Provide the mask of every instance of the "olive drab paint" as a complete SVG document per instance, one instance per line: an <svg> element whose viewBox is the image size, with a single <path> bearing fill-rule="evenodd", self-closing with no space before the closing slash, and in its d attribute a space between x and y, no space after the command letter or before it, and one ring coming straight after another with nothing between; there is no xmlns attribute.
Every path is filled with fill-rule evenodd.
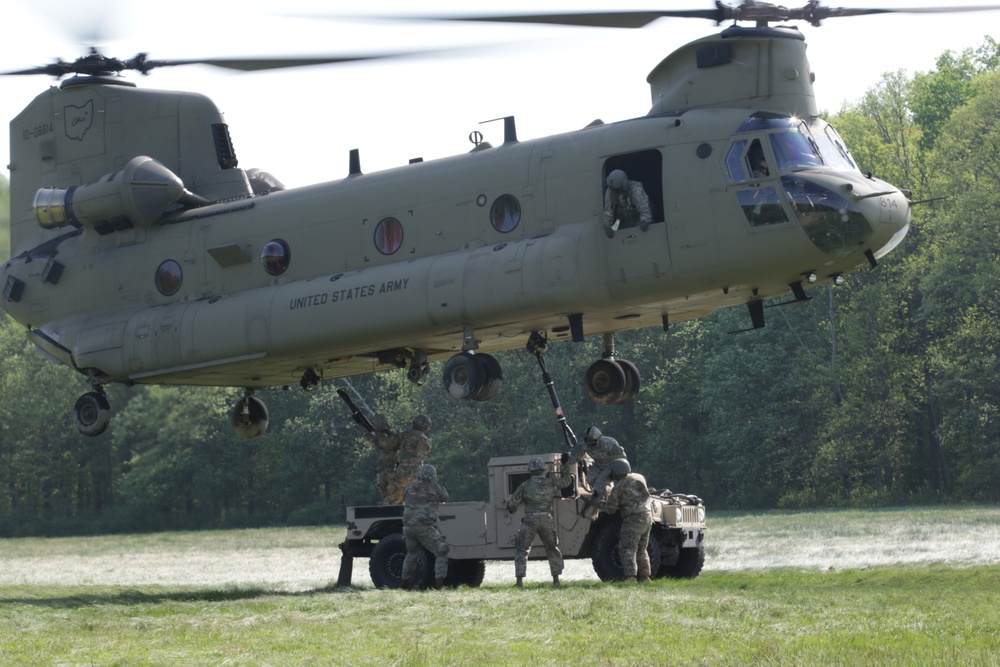
<svg viewBox="0 0 1000 667"><path fill-rule="evenodd" d="M486 400L501 389L502 371L489 352L523 346L532 331L546 331L553 342L603 334L607 354L587 371L587 392L601 403L634 400L641 384L634 364L617 362L612 335L618 331L699 318L725 306L746 305L754 327L763 326L763 300L788 295L800 301L811 282L824 283L871 264L902 241L910 222L909 200L898 188L860 173L835 131L817 116L805 41L795 28L733 28L679 48L649 74L653 105L646 116L518 142L511 120L508 141L499 146L479 145L470 153L367 174L355 168L336 181L287 190L271 176L241 169L224 118L212 101L200 94L142 89L122 77L78 76L39 94L11 123L11 259L0 268L3 310L26 328L27 336L52 358L85 374L93 388L76 407L77 427L90 436L105 430L111 414L102 387L113 382L245 387L246 395L233 409L234 426L254 425L267 411L250 395L256 390L384 370L407 367L411 381L424 382L430 361L445 360L444 387L456 397ZM647 229L624 227L607 237L603 223L605 178L615 168L642 183L654 217ZM758 150L772 166L768 175L751 174L749 157Z"/></svg>

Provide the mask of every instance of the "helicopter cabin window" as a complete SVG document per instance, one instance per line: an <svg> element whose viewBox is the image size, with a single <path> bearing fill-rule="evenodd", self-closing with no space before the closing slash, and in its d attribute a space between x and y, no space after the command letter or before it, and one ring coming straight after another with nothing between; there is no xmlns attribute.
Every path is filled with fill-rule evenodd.
<svg viewBox="0 0 1000 667"><path fill-rule="evenodd" d="M521 207L519 202L513 195L505 194L498 197L493 203L490 210L490 221L493 228L502 233L507 233L516 228L520 221L521 217Z"/></svg>
<svg viewBox="0 0 1000 667"><path fill-rule="evenodd" d="M637 226L644 230L651 224L665 222L662 156L660 150L651 149L632 153L614 156L605 161L603 168L604 224L609 236L613 236L615 229Z"/></svg>
<svg viewBox="0 0 1000 667"><path fill-rule="evenodd" d="M404 236L402 223L396 217L386 217L381 220L375 228L374 237L374 242L377 249L381 254L390 255L396 252L402 245Z"/></svg>
<svg viewBox="0 0 1000 667"><path fill-rule="evenodd" d="M178 291L182 283L182 269L179 263L174 260L166 260L160 264L156 271L155 278L155 284L158 291L165 296L172 296Z"/></svg>
<svg viewBox="0 0 1000 667"><path fill-rule="evenodd" d="M287 269L290 263L290 250L288 245L284 240L276 239L267 243L261 251L261 262L266 272L274 277L283 274Z"/></svg>

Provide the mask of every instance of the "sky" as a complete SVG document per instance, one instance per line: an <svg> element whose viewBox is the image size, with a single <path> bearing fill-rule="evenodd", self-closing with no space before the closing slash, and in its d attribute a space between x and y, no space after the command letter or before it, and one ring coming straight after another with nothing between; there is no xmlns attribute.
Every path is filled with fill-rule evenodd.
<svg viewBox="0 0 1000 667"><path fill-rule="evenodd" d="M342 9L322 0L172 0L166 3L140 3L123 0L48 0L44 3L8 0L0 10L4 31L0 40L0 71L12 71L77 58L95 44L107 55L126 59L142 51L159 60L217 57L321 55L427 51L423 56L245 74L201 65L158 69L146 77L134 72L127 75L142 87L201 92L212 98L225 115L241 167L266 169L290 187L343 178L347 174L349 150L359 149L364 173L405 165L412 158L434 159L469 151L469 134L477 130L495 145L502 143L503 123L483 121L514 115L520 141L580 129L595 119L611 122L644 115L651 105L646 75L676 47L722 29L709 20L663 19L636 30L398 20L416 12L413 2L376 0ZM832 112L857 101L887 73L902 70L908 74L932 70L940 53L980 46L987 35L1000 40L1000 11L953 14L900 14L830 19L821 26L797 25L806 37L819 108ZM583 11L639 9L711 9L711 0L669 0L623 3L482 0L474 5L476 13ZM49 76L0 76L0 115L11 120L33 97L58 82ZM944 0L830 0L826 6L898 8L948 5ZM469 14L469 2L422 0L419 12ZM9 177L9 131L0 136L1 173ZM1000 1L961 0L961 6L998 5ZM784 0L785 6L802 6L800 0Z"/></svg>

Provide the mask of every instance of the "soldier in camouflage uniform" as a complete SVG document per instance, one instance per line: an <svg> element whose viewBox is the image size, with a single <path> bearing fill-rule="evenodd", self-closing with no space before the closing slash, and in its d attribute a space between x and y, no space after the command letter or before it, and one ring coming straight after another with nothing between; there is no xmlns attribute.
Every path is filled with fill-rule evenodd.
<svg viewBox="0 0 1000 667"><path fill-rule="evenodd" d="M534 458L529 461L527 467L531 477L519 485L507 503L507 511L512 515L523 502L526 509L516 540L515 572L516 578L516 587L522 588L532 541L537 533L541 539L549 562L554 585L559 587L559 577L563 569L563 557L557 546L556 528L552 512L552 499L561 495L560 490L572 485L572 478L568 473L568 467L565 462L560 466L560 475L551 477L545 476L546 464L539 458Z"/></svg>
<svg viewBox="0 0 1000 667"><path fill-rule="evenodd" d="M376 481L381 497L381 505L399 504L390 493L390 488L396 466L397 455L400 445L399 434L392 431L388 418L382 414L375 414L372 423L374 430L373 434L365 431L376 453Z"/></svg>
<svg viewBox="0 0 1000 667"><path fill-rule="evenodd" d="M425 548L435 556L435 587L441 589L447 575L449 546L437 525L439 504L448 500L448 491L436 482L436 470L433 465L423 464L418 471L417 480L407 485L404 492L403 534L405 539L406 553L402 569L402 587L408 590L411 586L411 579L418 562L421 552Z"/></svg>
<svg viewBox="0 0 1000 667"><path fill-rule="evenodd" d="M412 429L399 435L399 447L396 457L396 467L388 490L389 494L390 504L402 504L405 487L417 479L417 473L431 449L430 440L425 434L431 426L431 420L427 415L421 414L413 419Z"/></svg>
<svg viewBox="0 0 1000 667"><path fill-rule="evenodd" d="M578 443L570 454L571 460L578 463L586 454L593 462L587 469L587 481L593 491L593 502L605 499L611 482L611 463L615 460L625 458L625 452L616 439L602 435L601 431L595 426L591 426L585 431L582 442Z"/></svg>
<svg viewBox="0 0 1000 667"><path fill-rule="evenodd" d="M652 523L650 496L644 475L632 473L627 460L620 459L613 462L611 467L614 486L608 498L600 504L601 510L611 513L618 511L621 515L622 521L618 547L620 560L626 581L648 581L651 574L651 566L648 555L647 549Z"/></svg>
<svg viewBox="0 0 1000 667"><path fill-rule="evenodd" d="M606 235L611 239L614 235L616 222L619 228L624 229L638 225L645 232L652 221L652 214L648 197L641 182L629 180L625 172L619 169L611 171L606 180L607 188L605 192L604 207L604 222Z"/></svg>

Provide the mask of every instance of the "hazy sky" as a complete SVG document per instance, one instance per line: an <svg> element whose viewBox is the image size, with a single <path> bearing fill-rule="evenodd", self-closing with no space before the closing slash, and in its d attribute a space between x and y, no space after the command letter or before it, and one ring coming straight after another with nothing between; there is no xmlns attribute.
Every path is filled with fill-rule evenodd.
<svg viewBox="0 0 1000 667"><path fill-rule="evenodd" d="M651 104L645 75L677 46L721 29L708 20L662 19L641 30L626 30L381 20L324 20L307 15L330 11L331 3L314 0L216 0L140 3L110 0L50 0L34 10L24 0L13 0L1 9L6 33L0 41L0 70L6 71L74 59L96 42L105 54L127 59L142 50L154 58L174 59L224 56L332 54L442 49L438 53L415 58L248 74L201 66L154 70L149 77L129 74L142 87L193 90L211 96L226 115L241 167L262 167L292 186L337 179L347 175L349 149L359 148L365 173L408 163L409 158L431 159L469 151L468 134L479 129L495 144L502 142L502 123L479 125L483 121L514 114L520 140L577 129L598 118L608 122L644 115ZM820 109L836 111L846 102L856 101L887 72L903 69L909 74L932 69L939 54L981 45L986 34L1000 40L1000 11L947 15L907 14L831 19L818 28L799 24L807 40ZM477 13L616 9L704 9L713 7L711 0L668 0L615 4L591 2L486 2L475 4ZM37 94L57 82L47 76L0 77L0 114L9 121ZM843 0L824 3L833 6L922 7L949 4L919 0ZM363 10L367 15L412 15L414 3L371 0ZM469 3L426 0L419 5L428 13L468 12ZM9 154L8 132L0 135L0 156L5 175ZM962 0L962 6L1000 4ZM804 3L790 0L779 4L798 6Z"/></svg>

